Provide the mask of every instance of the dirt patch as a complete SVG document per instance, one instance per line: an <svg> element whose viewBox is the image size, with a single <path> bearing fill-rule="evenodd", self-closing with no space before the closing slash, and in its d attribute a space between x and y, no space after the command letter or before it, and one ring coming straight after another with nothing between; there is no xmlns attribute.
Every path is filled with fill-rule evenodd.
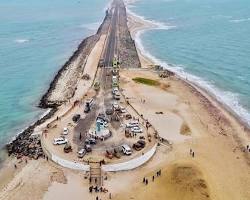
<svg viewBox="0 0 250 200"><path fill-rule="evenodd" d="M191 135L191 131L189 127L186 123L183 123L181 127L180 132L182 135L189 135L187 136Z"/></svg>
<svg viewBox="0 0 250 200"><path fill-rule="evenodd" d="M151 173L145 176L149 181L148 185L141 183L137 186L131 186L132 188L127 190L131 191L125 194L121 194L116 196L118 200L132 199L141 200L146 200L157 199L161 200L165 199L178 200L211 200L208 185L204 179L202 174L196 166L188 164L183 164L177 163L179 164L173 164L165 168L162 172L161 176L157 177L155 173ZM154 174L154 182L152 178Z"/></svg>
<svg viewBox="0 0 250 200"><path fill-rule="evenodd" d="M67 182L67 180L63 172L64 171L53 171L50 177L51 182L56 182L66 184Z"/></svg>
<svg viewBox="0 0 250 200"><path fill-rule="evenodd" d="M171 169L170 174L170 180L168 180L172 186L171 187L180 194L183 194L183 199L200 199L198 200L206 199L210 199L210 197L207 184L203 178L201 172L192 166L184 166L186 165L180 166L176 165Z"/></svg>

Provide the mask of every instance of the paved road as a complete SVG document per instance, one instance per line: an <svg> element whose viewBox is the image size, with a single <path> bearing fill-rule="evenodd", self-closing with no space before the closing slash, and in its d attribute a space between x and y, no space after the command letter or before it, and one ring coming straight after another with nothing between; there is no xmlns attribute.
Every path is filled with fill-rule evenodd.
<svg viewBox="0 0 250 200"><path fill-rule="evenodd" d="M112 97L111 93L112 71L112 61L117 51L117 43L118 33L117 31L119 15L119 2L115 0L113 6L110 11L111 13L111 21L108 34L107 37L107 41L104 48L104 52L102 56L104 60L105 66L100 70L102 70L101 75L101 87L102 85L101 96L99 93L99 95L95 97L95 105L91 110L91 112L87 114L84 118L80 120L75 128L75 132L73 141L80 147L83 147L85 138L85 134L90 128L92 124L95 120L100 110L100 104L104 104L104 108L101 110L105 110L106 108L111 106L113 100ZM82 138L80 141L79 136L80 136L80 131L82 134Z"/></svg>
<svg viewBox="0 0 250 200"><path fill-rule="evenodd" d="M110 12L112 12L110 28L109 27L109 32L105 49L103 57L105 65L105 67L112 67L112 61L115 54L117 50L117 29L118 26L117 25L119 10L119 5L117 1L114 1L113 7L112 8Z"/></svg>

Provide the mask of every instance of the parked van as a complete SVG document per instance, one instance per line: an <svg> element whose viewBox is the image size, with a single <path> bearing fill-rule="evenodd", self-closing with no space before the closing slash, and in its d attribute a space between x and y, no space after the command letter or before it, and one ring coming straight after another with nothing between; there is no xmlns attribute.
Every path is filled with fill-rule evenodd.
<svg viewBox="0 0 250 200"><path fill-rule="evenodd" d="M125 155L131 155L132 154L132 150L127 144L123 144L125 145L122 145L122 150Z"/></svg>

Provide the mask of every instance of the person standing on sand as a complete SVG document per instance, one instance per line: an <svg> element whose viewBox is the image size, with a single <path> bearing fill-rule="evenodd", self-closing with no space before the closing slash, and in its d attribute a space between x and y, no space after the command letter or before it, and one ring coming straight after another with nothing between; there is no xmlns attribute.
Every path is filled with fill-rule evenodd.
<svg viewBox="0 0 250 200"><path fill-rule="evenodd" d="M143 181L144 184L146 180L144 176Z"/></svg>
<svg viewBox="0 0 250 200"><path fill-rule="evenodd" d="M190 149L190 156L192 153L192 149Z"/></svg>
<svg viewBox="0 0 250 200"><path fill-rule="evenodd" d="M192 157L194 157L194 152L192 152Z"/></svg>
<svg viewBox="0 0 250 200"><path fill-rule="evenodd" d="M154 178L155 178L153 175L152 180L154 183Z"/></svg>
<svg viewBox="0 0 250 200"><path fill-rule="evenodd" d="M109 195L109 199L112 199L112 196L110 192Z"/></svg>

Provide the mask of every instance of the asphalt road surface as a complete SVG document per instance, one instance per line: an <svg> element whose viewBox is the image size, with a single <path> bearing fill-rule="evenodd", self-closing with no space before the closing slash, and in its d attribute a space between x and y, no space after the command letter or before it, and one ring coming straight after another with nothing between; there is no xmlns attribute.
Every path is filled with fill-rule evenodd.
<svg viewBox="0 0 250 200"><path fill-rule="evenodd" d="M90 111L84 118L79 120L77 125L75 128L74 138L73 140L81 149L84 145L85 138L85 133L89 130L92 124L95 120L100 110L100 104L105 103L103 104L104 108L101 110L105 110L108 107L110 107L113 101L111 90L112 86L112 62L114 57L117 52L118 30L117 32L118 27L119 13L119 1L114 1L113 5L110 11L111 17L111 21L108 34L107 39L102 57L104 61L104 66L101 70L101 89L102 87L101 96L100 94L95 97L95 104ZM80 132L82 136L80 141ZM83 112L84 108L83 106L82 110Z"/></svg>

